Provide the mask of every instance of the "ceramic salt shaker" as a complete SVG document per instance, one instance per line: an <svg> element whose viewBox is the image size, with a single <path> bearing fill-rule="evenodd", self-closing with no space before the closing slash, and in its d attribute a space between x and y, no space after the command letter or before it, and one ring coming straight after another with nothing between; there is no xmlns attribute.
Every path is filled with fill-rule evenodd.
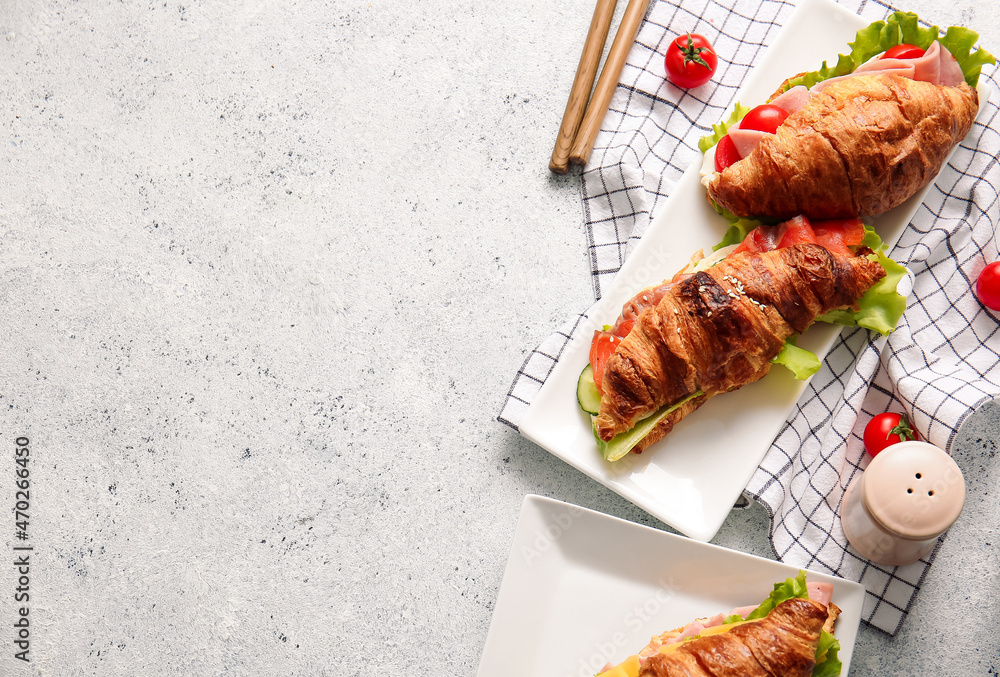
<svg viewBox="0 0 1000 677"><path fill-rule="evenodd" d="M852 482L845 493L841 513L842 526L848 541L862 556L875 563L886 565L903 565L912 563L931 553L939 536L955 522L962 510L965 498L965 481L960 469L950 456L938 447L922 441L905 441L888 447L876 456L861 475Z"/></svg>

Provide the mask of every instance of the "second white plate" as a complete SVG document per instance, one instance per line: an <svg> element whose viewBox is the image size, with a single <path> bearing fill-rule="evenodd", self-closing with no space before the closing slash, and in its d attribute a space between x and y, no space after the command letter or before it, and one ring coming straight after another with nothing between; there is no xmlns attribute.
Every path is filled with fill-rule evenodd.
<svg viewBox="0 0 1000 677"><path fill-rule="evenodd" d="M544 497L529 495L524 500L478 672L478 677L592 677L607 663L616 664L645 646L651 636L698 618L761 602L773 589L773 584L798 574L796 567L688 539ZM834 630L841 645L842 677L848 675L865 594L861 584L809 571L808 580L833 583L833 601L842 611Z"/></svg>

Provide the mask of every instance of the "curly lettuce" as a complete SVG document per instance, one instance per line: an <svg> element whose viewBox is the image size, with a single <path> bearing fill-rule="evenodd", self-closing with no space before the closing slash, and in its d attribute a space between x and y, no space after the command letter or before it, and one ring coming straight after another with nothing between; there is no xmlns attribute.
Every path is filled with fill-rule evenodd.
<svg viewBox="0 0 1000 677"><path fill-rule="evenodd" d="M795 336L786 340L781 352L770 361L775 364L779 364L790 370L796 379L803 380L808 379L820 369L821 363L817 355L810 351L797 346Z"/></svg>
<svg viewBox="0 0 1000 677"><path fill-rule="evenodd" d="M855 40L849 43L850 53L839 55L836 64L828 66L826 60L820 69L789 79L785 84L784 91L798 85L810 87L820 81L850 73L873 57L901 44L912 44L926 50L936 38L955 57L969 86L976 87L983 65L997 63L992 54L982 48L972 51L979 37L976 32L964 27L949 27L943 36L938 26L921 26L915 13L896 11L884 21L877 21L858 31Z"/></svg>
<svg viewBox="0 0 1000 677"><path fill-rule="evenodd" d="M727 119L717 124L712 125L713 134L700 138L698 145L700 150L704 153L717 144L727 133L729 129L737 125L751 109L736 102L734 110Z"/></svg>
<svg viewBox="0 0 1000 677"><path fill-rule="evenodd" d="M887 335L893 331L906 308L906 299L897 292L897 287L902 278L908 275L907 269L887 256L885 252L886 246L876 232L869 226L865 224L865 234L861 245L872 249L874 253L868 256L873 260L877 260L886 271L887 275L873 285L857 302L858 309L834 310L818 317L816 320L848 326L860 326Z"/></svg>

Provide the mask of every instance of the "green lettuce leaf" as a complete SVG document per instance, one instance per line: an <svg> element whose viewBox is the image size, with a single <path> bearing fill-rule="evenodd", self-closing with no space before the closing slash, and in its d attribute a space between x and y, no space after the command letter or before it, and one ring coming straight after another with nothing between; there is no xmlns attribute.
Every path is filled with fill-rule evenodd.
<svg viewBox="0 0 1000 677"><path fill-rule="evenodd" d="M765 617L779 604L792 598L808 598L808 592L806 584L806 572L801 569L796 577L787 579L783 582L774 584L774 589L770 594L756 609L746 616L746 620L752 620Z"/></svg>
<svg viewBox="0 0 1000 677"><path fill-rule="evenodd" d="M743 219L735 218L730 221L730 226L723 238L718 244L712 248L716 251L728 245L741 243L752 230L762 223L752 219Z"/></svg>
<svg viewBox="0 0 1000 677"><path fill-rule="evenodd" d="M898 284L908 273L905 267L889 258L884 252L886 248L877 234L870 226L865 225L865 235L861 244L875 251L871 256L885 268L887 274L867 291L858 301L858 310L834 310L818 317L816 320L848 326L860 326L887 335L894 330L906 307L906 299L896 291Z"/></svg>
<svg viewBox="0 0 1000 677"><path fill-rule="evenodd" d="M995 57L984 49L978 49L974 51L970 51L978 39L978 34L970 29L959 27L949 27L944 36L940 38L941 45L945 47L956 57L968 84L973 87L977 85L979 76L983 65L996 63Z"/></svg>
<svg viewBox="0 0 1000 677"><path fill-rule="evenodd" d="M996 63L995 58L985 49L972 50L979 38L975 31L962 27L950 27L943 36L937 26L922 27L915 13L896 11L884 21L877 21L859 31L854 41L849 43L850 53L839 55L837 63L830 68L825 60L820 69L790 79L782 89L786 90L799 84L810 87L820 81L852 72L859 66L875 56L899 44L912 44L925 49L936 39L956 57L968 85L976 87L982 66Z"/></svg>
<svg viewBox="0 0 1000 677"><path fill-rule="evenodd" d="M796 379L802 380L807 379L820 369L821 363L817 356L812 352L795 345L796 336L791 336L785 343L781 351L771 362L775 364L780 364L790 370Z"/></svg>
<svg viewBox="0 0 1000 677"><path fill-rule="evenodd" d="M714 133L701 138L698 144L700 151L704 153L717 144L727 132L732 127L738 124L742 119L751 109L737 102L733 111L727 119L719 123L712 126Z"/></svg>
<svg viewBox="0 0 1000 677"><path fill-rule="evenodd" d="M843 666L842 662L839 658L838 653L841 647L839 641L829 632L822 630L820 638L817 647L816 658L817 663L813 670L812 677L836 677L841 674Z"/></svg>

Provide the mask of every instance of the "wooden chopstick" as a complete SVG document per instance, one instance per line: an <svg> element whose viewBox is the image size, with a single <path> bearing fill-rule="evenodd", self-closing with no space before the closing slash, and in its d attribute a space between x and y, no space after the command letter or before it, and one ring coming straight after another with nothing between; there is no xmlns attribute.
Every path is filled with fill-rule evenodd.
<svg viewBox="0 0 1000 677"><path fill-rule="evenodd" d="M594 141L609 105L628 54L645 14L650 0L630 0L625 12L595 89L574 141L569 157L570 161L579 164L586 164L592 150Z"/></svg>
<svg viewBox="0 0 1000 677"><path fill-rule="evenodd" d="M570 150L582 120L593 85L618 0L598 0L587 36L549 165L551 171L561 175L568 171Z"/></svg>

